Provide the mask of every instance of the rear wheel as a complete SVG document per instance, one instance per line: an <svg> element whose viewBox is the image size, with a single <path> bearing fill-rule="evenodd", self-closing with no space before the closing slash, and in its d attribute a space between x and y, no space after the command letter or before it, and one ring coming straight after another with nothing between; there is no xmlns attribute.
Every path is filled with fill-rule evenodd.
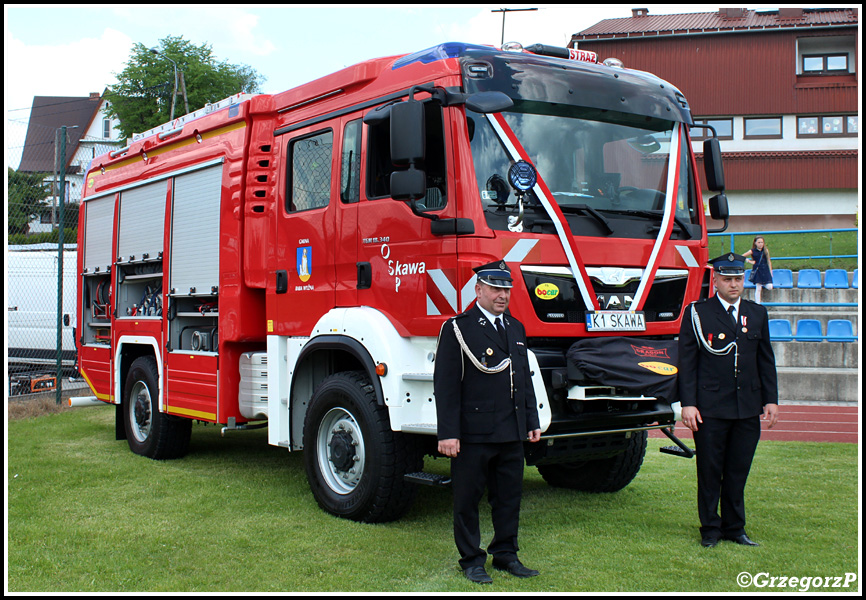
<svg viewBox="0 0 866 600"><path fill-rule="evenodd" d="M414 440L401 433L391 431L387 409L378 405L374 389L366 375L360 372L344 372L331 375L322 382L312 397L304 426L304 463L311 490L321 508L334 515L362 522L383 522L398 519L408 510L414 498L416 485L404 481L404 474L421 470L423 456L415 449Z"/></svg>
<svg viewBox="0 0 866 600"><path fill-rule="evenodd" d="M167 415L159 411L158 390L159 375L155 359L150 356L138 357L131 365L124 387L123 404L124 427L130 448L134 453L158 460L183 457L188 451L191 434L191 420Z"/></svg>

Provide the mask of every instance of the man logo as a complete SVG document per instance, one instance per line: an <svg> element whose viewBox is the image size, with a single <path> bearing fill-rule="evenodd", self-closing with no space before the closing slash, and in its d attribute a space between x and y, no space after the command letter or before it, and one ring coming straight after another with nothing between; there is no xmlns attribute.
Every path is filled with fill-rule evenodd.
<svg viewBox="0 0 866 600"><path fill-rule="evenodd" d="M600 309L605 310L626 310L630 309L634 301L634 296L623 294L598 294L597 299Z"/></svg>

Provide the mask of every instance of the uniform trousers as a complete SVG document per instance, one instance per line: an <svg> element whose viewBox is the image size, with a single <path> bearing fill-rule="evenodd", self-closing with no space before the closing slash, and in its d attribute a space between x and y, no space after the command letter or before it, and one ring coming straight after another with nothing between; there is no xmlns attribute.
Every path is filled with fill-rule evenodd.
<svg viewBox="0 0 866 600"><path fill-rule="evenodd" d="M737 537L745 533L744 489L761 431L759 416L743 419L726 419L703 417L694 436L696 447L698 495L698 508L702 537ZM721 503L721 516L717 512Z"/></svg>
<svg viewBox="0 0 866 600"><path fill-rule="evenodd" d="M523 442L518 441L499 443L461 443L460 451L451 463L452 487L454 498L454 537L460 556L459 563L462 569L485 565L486 553L480 547L479 505L486 485L488 491L488 500L491 506L494 537L487 550L498 562L507 563L517 559L518 546L517 542L519 515L522 490L524 462Z"/></svg>

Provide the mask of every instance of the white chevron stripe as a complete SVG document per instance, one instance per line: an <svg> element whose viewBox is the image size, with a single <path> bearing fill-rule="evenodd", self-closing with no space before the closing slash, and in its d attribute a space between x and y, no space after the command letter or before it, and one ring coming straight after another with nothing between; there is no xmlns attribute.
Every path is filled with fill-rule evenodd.
<svg viewBox="0 0 866 600"><path fill-rule="evenodd" d="M687 266L693 268L699 266L699 264L695 258L690 248L686 246L675 246L680 255L683 259Z"/></svg>
<svg viewBox="0 0 866 600"><path fill-rule="evenodd" d="M457 292L454 286L441 269L432 269L427 271L427 273L435 285L443 295L448 302L453 311L457 313Z"/></svg>
<svg viewBox="0 0 866 600"><path fill-rule="evenodd" d="M537 245L538 241L537 239L521 239L512 247L503 259L506 262L522 262L533 248Z"/></svg>

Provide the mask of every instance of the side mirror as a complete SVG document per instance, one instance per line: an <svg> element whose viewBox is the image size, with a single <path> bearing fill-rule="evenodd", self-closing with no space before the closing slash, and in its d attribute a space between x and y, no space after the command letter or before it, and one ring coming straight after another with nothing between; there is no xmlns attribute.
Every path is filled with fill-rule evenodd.
<svg viewBox="0 0 866 600"><path fill-rule="evenodd" d="M413 99L392 105L390 109L390 146L392 162L396 164L412 164L425 158L426 135L423 104Z"/></svg>
<svg viewBox="0 0 866 600"><path fill-rule="evenodd" d="M727 198L725 194L721 193L711 198L709 204L711 217L715 220L727 220L729 216L729 211Z"/></svg>
<svg viewBox="0 0 866 600"><path fill-rule="evenodd" d="M724 175L721 155L720 144L718 138L713 137L704 141L704 163L705 173L708 189L712 191L724 191L725 187Z"/></svg>
<svg viewBox="0 0 866 600"><path fill-rule="evenodd" d="M413 166L403 171L394 171L390 176L390 189L391 197L395 200L405 201L409 200L413 201L417 199L422 198L426 195L426 176L425 172Z"/></svg>
<svg viewBox="0 0 866 600"><path fill-rule="evenodd" d="M728 228L729 211L727 197L723 192L709 199L710 215L712 219L725 221L723 227L716 229L707 229L707 233L719 233L724 231Z"/></svg>
<svg viewBox="0 0 866 600"><path fill-rule="evenodd" d="M424 105L411 97L406 101L391 105L390 112L390 150L392 163L402 166L390 174L390 192L393 199L408 202L413 213L434 221L439 218L435 215L427 215L418 209L415 201L426 196L426 171L416 168L416 163L423 162L425 157L426 139Z"/></svg>

